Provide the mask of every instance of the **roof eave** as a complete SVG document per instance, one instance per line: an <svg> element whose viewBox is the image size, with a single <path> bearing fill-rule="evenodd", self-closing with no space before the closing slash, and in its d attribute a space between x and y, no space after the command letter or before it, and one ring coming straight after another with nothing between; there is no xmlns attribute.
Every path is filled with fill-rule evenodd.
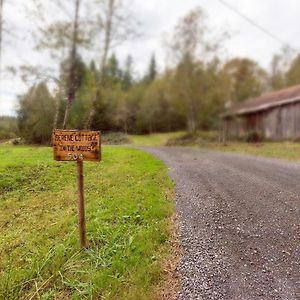
<svg viewBox="0 0 300 300"><path fill-rule="evenodd" d="M268 109L287 104L298 102L300 101L300 96L299 96L292 98L283 100L275 103L265 104L253 108L245 109L241 109L231 113L230 112L222 114L221 117L224 118L233 116L237 116L249 114L262 111L268 110Z"/></svg>

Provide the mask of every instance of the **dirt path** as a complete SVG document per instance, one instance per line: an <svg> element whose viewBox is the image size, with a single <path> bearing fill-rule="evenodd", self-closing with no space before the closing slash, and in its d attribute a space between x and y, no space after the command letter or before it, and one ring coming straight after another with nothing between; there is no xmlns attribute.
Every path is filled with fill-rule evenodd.
<svg viewBox="0 0 300 300"><path fill-rule="evenodd" d="M179 269L182 287L178 299L256 299L300 299L300 165L282 161L231 154L209 152L185 148L147 148L146 150L154 154L164 161L170 169L170 174L177 184L176 191L177 195L176 200L177 210L180 221L180 237L183 249L183 256Z"/></svg>

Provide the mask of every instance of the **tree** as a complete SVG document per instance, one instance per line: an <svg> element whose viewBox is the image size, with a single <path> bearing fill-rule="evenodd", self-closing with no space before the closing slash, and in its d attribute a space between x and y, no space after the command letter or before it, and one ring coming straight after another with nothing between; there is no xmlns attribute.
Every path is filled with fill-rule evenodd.
<svg viewBox="0 0 300 300"><path fill-rule="evenodd" d="M105 78L106 84L115 84L119 83L120 84L122 80L122 70L120 69L119 62L115 54L112 54L110 58L108 60L105 67Z"/></svg>
<svg viewBox="0 0 300 300"><path fill-rule="evenodd" d="M175 98L186 118L187 128L189 132L193 132L197 129L198 117L198 113L201 108L201 102L202 98L200 95L198 86L199 82L198 78L205 67L218 50L219 40L216 39L217 42L212 42L212 38L207 36L208 30L205 22L206 20L204 12L199 8L193 10L180 20L175 28L174 32L169 43L170 48L177 66L173 82L173 87L177 94L174 98Z"/></svg>
<svg viewBox="0 0 300 300"><path fill-rule="evenodd" d="M0 140L10 139L15 138L19 136L18 126L17 124L17 120L15 117L5 116L0 116Z"/></svg>
<svg viewBox="0 0 300 300"><path fill-rule="evenodd" d="M98 87L94 97L93 96L92 105L86 123L86 128L90 128L92 125L94 116L96 112L97 101L102 101L102 90L105 83L104 79L105 77L105 68L110 50L136 35L135 34L135 26L136 28L135 20L128 8L129 6L128 1L124 0L96 0L96 4L98 5L97 23L98 29L98 45L102 49L100 57L99 67L100 73Z"/></svg>
<svg viewBox="0 0 300 300"><path fill-rule="evenodd" d="M129 90L132 86L134 82L133 75L133 69L132 71L133 65L133 60L131 55L128 55L125 65L125 69L123 73L122 83L124 91L125 90Z"/></svg>
<svg viewBox="0 0 300 300"><path fill-rule="evenodd" d="M38 37L37 44L37 49L47 49L53 58L58 57L60 61L68 61L69 68L68 73L68 80L61 82L55 74L43 79L45 80L50 78L54 80L65 93L67 98L64 115L62 128L66 128L71 108L75 100L76 92L76 62L80 46L81 47L86 47L91 44L89 38L90 32L87 20L80 20L80 13L83 3L86 4L85 0L65 1L63 2L59 0L52 1L51 3L40 0L34 0L36 11L34 12L40 22L36 33ZM49 16L49 11L54 10L57 14L52 14L50 19ZM70 15L70 13L73 8L74 13ZM58 18L52 18L54 15ZM38 73L38 80L40 77ZM67 86L62 85L67 84Z"/></svg>
<svg viewBox="0 0 300 300"><path fill-rule="evenodd" d="M80 75L78 78L81 82L78 82L78 86L76 96L76 100L73 105L71 109L70 114L69 124L71 128L84 129L85 119L88 113L91 106L91 100L95 92L97 84L97 72L92 63L89 68L82 63L81 61L82 67L78 70Z"/></svg>
<svg viewBox="0 0 300 300"><path fill-rule="evenodd" d="M286 85L285 74L283 70L281 65L282 59L280 55L274 55L271 62L271 68L270 81L270 85L272 90L277 90L282 88Z"/></svg>
<svg viewBox="0 0 300 300"><path fill-rule="evenodd" d="M267 90L268 77L266 71L261 68L257 63L252 60L245 58L234 58L225 64L223 71L226 73L230 80L230 84L229 88L231 92L231 101L236 102L241 102L248 99L259 95L263 92Z"/></svg>
<svg viewBox="0 0 300 300"><path fill-rule="evenodd" d="M3 14L4 4L4 0L0 0L0 71L1 73L2 65L2 52L3 44L2 46L3 42L3 28L4 18Z"/></svg>
<svg viewBox="0 0 300 300"><path fill-rule="evenodd" d="M300 84L300 55L298 55L292 62L286 74L286 78L287 86L295 85Z"/></svg>
<svg viewBox="0 0 300 300"><path fill-rule="evenodd" d="M51 95L45 82L41 82L35 86L31 87L28 92L19 99L18 120L19 127L21 135L25 140L25 141L29 143L48 144L51 138L52 126L55 116L55 100Z"/></svg>
<svg viewBox="0 0 300 300"><path fill-rule="evenodd" d="M79 20L79 16L80 0L76 0L75 5L75 9L73 25L72 42L71 46L70 59L70 64L69 77L67 91L68 89L68 101L66 106L64 118L63 123L63 129L65 129L67 125L67 123L69 116L70 110L72 105L75 100L76 90L76 64L77 50L78 34Z"/></svg>
<svg viewBox="0 0 300 300"><path fill-rule="evenodd" d="M128 104L127 93L125 92L122 93L120 90L119 96L117 100L117 103L114 115L114 123L115 121L117 127L120 127L122 131L126 134L128 133L128 121L130 112L129 109Z"/></svg>
<svg viewBox="0 0 300 300"><path fill-rule="evenodd" d="M157 65L155 56L154 53L151 57L148 69L144 79L145 83L148 84L152 83L156 78L157 74Z"/></svg>

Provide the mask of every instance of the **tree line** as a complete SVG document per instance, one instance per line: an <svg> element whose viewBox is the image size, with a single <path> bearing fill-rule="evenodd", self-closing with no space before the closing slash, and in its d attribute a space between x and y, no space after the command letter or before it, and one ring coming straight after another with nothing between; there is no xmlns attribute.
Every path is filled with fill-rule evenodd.
<svg viewBox="0 0 300 300"><path fill-rule="evenodd" d="M226 32L219 36L213 36L206 22L206 16L202 9L196 8L180 19L165 44L172 62L164 70L159 72L155 55L144 59L149 62L144 76L137 76L135 72L135 63L131 52L125 63L121 64L113 49L113 44L118 44L130 35L135 35L134 24L128 23L129 13L125 8L124 1L108 0L99 0L98 24L92 26L83 19L81 13L84 0L76 0L74 6L69 1L65 8L68 13L73 6L74 16L66 21L52 21L44 27L38 42L39 48L51 52L59 66L59 71L54 75L42 76L35 68L26 66L22 69L24 77L35 76L34 83L25 94L19 97L18 122L21 135L28 143L48 143L53 128L91 129L105 132L116 131L139 134L184 130L191 132L198 130L216 130L219 126L219 116L228 105L254 97L264 92L300 83L300 56L287 58L287 50L273 57L271 71L266 71L256 62L247 58L235 58L225 61L222 55L227 36ZM85 54L98 35L99 39L100 60L91 59ZM49 87L55 82L55 89ZM40 1L38 8L43 7Z"/></svg>

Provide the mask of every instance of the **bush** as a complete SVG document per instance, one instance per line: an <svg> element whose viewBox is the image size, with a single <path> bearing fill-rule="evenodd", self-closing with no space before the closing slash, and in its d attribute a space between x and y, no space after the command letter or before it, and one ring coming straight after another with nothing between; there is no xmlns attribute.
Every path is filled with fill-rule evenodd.
<svg viewBox="0 0 300 300"><path fill-rule="evenodd" d="M113 145L130 144L131 142L131 141L126 134L119 132L115 132L113 133L109 133L102 135L102 144Z"/></svg>
<svg viewBox="0 0 300 300"><path fill-rule="evenodd" d="M20 138L17 138L13 139L11 143L14 145L19 145L24 144L24 141Z"/></svg>
<svg viewBox="0 0 300 300"><path fill-rule="evenodd" d="M187 133L179 137L169 139L166 144L166 146L184 146L199 145L214 142L218 142L219 138L219 133L215 131L197 131L199 132L191 133Z"/></svg>
<svg viewBox="0 0 300 300"><path fill-rule="evenodd" d="M247 143L259 143L263 141L263 136L259 133L255 131L252 131L247 134L245 139Z"/></svg>
<svg viewBox="0 0 300 300"><path fill-rule="evenodd" d="M21 142L17 139L14 139L12 142L13 145L19 145L20 143Z"/></svg>

